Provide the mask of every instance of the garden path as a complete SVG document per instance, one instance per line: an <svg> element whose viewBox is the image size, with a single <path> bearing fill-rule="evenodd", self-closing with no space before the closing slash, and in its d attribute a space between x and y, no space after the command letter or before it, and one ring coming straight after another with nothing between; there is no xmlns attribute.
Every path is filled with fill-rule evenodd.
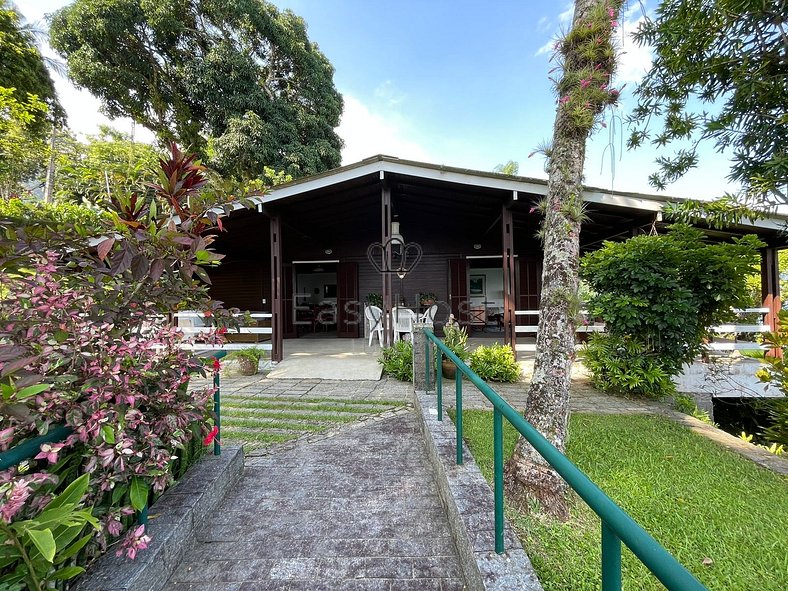
<svg viewBox="0 0 788 591"><path fill-rule="evenodd" d="M247 457L243 477L197 533L195 545L186 555L165 588L172 591L311 590L459 590L464 588L458 557L423 444L414 409L402 408L368 420L351 423L340 429L273 448L264 455ZM347 388L348 383L264 380L267 393L280 388L283 396L321 395L373 397L381 382L369 383L367 389ZM225 391L234 389L228 380ZM397 383L392 381L391 387L398 392ZM251 383L240 387L249 390Z"/></svg>

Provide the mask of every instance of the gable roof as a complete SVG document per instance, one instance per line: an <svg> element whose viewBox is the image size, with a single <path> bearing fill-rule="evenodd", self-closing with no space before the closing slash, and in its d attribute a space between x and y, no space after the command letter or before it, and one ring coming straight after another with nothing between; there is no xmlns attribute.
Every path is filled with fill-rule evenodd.
<svg viewBox="0 0 788 591"><path fill-rule="evenodd" d="M510 192L514 201L521 195L546 195L548 181L543 179L467 169L402 159L385 155L377 155L358 162L337 168L274 187L260 199L263 205L283 203L295 197L304 197L310 192L330 190L344 184L354 184L366 178L376 182L383 179L388 175L398 175L477 188ZM585 186L582 199L586 202L649 212L661 212L667 203L686 201L680 197L620 191ZM788 216L772 215L764 219L738 224L739 227L777 231L784 231L788 225Z"/></svg>

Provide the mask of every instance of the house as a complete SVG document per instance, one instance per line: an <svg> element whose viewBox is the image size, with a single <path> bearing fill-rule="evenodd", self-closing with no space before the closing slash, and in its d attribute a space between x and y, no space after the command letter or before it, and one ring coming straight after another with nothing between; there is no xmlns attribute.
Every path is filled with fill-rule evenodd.
<svg viewBox="0 0 788 591"><path fill-rule="evenodd" d="M540 293L542 252L536 233L541 219L534 206L547 192L547 181L414 162L381 155L280 186L258 200L257 210L237 210L225 222L226 231L215 242L216 251L227 255L221 266L211 272L211 295L231 307L271 313L273 360L282 360L283 340L321 330L340 339L364 336L363 302L368 294L381 294L385 311L397 303L413 308L420 308L419 293L434 293L441 304L437 319L438 324L452 312L461 322L495 326L504 341L514 346L518 338L534 332ZM661 209L672 198L588 188L583 193L589 220L582 225L581 250L594 250L606 240L623 239L664 225ZM768 246L762 252L764 306L770 309L765 322L773 327L780 300L777 250L786 244L785 218L775 217L721 231L705 229L711 238L720 240L747 233L757 233ZM387 341L393 337L391 326L386 328Z"/></svg>

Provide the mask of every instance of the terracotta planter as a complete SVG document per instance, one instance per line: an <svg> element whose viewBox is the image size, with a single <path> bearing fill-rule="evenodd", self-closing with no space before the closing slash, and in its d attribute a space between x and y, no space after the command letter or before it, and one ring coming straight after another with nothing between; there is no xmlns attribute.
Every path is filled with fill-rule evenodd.
<svg viewBox="0 0 788 591"><path fill-rule="evenodd" d="M240 374L246 376L251 376L257 374L258 368L258 363L256 360L240 357L237 360Z"/></svg>
<svg viewBox="0 0 788 591"><path fill-rule="evenodd" d="M444 378L450 379L454 379L456 374L456 366L451 360L443 359L442 362L442 373Z"/></svg>

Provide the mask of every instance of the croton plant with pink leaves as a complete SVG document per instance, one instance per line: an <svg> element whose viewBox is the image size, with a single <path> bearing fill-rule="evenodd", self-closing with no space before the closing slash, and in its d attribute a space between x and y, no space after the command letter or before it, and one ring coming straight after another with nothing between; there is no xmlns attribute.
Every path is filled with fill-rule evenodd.
<svg viewBox="0 0 788 591"><path fill-rule="evenodd" d="M172 483L172 464L191 440L210 434L213 388L188 389L190 375L205 373L203 362L183 347L185 336L167 322L169 314L182 309L202 309L218 328L212 339L217 344L232 321L232 313L208 297L204 266L218 264L219 258L209 247L221 225L220 214L229 212L231 198L208 190L204 167L172 145L168 159L161 161L160 182L153 186L155 198L148 202L135 195L116 195L108 215L85 214L86 224L70 210L0 205L0 450L4 451L63 423L73 431L64 441L42 444L37 456L0 474L0 587L41 589L62 586L109 546L133 559L151 541L133 515L154 495ZM85 488L72 486L78 480Z"/></svg>

